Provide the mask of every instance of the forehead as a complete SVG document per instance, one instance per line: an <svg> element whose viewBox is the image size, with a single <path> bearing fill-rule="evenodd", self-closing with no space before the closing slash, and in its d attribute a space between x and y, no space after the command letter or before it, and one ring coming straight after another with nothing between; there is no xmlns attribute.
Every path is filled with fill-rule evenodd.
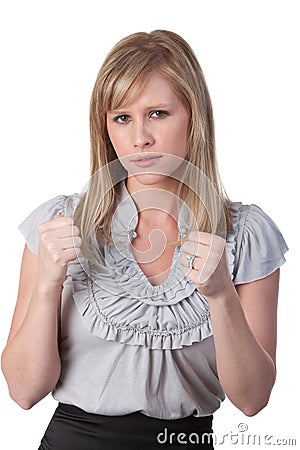
<svg viewBox="0 0 300 450"><path fill-rule="evenodd" d="M118 107L144 106L169 104L180 103L180 100L175 91L171 83L164 77L160 73L155 72L155 73L150 74L141 86L133 92L128 91L126 96L123 100L122 104L118 105Z"/></svg>

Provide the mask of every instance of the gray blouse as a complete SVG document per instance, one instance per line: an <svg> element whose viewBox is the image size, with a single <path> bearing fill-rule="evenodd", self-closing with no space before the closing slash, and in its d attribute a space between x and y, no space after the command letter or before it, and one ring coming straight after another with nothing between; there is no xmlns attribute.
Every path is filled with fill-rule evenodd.
<svg viewBox="0 0 300 450"><path fill-rule="evenodd" d="M92 263L83 257L69 264L62 296L60 348L62 367L60 379L53 393L54 398L61 402L78 406L88 412L107 415L123 415L138 411L148 416L165 419L175 419L190 415L201 416L211 415L225 397L217 376L213 335L208 304L207 300L183 274L179 260L180 246L176 247L171 271L166 281L158 286L152 286L133 257L130 244L135 235L138 217L135 205L124 184L119 195L118 207L112 222L113 243L97 248L99 258ZM230 272L235 285L258 280L272 273L285 262L284 253L288 250L284 240L273 221L257 206L231 202L233 229L227 236L227 253ZM29 248L34 254L38 253L38 227L40 223L50 220L57 214L72 216L79 195L54 197L33 211L20 227ZM179 237L184 236L188 229L188 222L183 209L178 219Z"/></svg>

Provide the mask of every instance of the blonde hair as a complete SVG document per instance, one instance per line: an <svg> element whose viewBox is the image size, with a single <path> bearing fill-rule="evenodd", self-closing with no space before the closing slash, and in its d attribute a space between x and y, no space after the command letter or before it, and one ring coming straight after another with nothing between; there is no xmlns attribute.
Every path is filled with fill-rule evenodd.
<svg viewBox="0 0 300 450"><path fill-rule="evenodd" d="M184 183L180 183L179 194L185 201L192 212L199 230L219 234L218 227L222 213L225 218L227 229L231 227L231 218L226 195L222 187L218 172L216 158L214 124L212 106L208 90L202 70L193 51L183 38L173 32L164 30L156 30L150 33L139 32L126 37L116 44L107 56L98 74L92 94L90 106L91 166L91 177L86 192L80 200L75 212L75 222L80 227L84 253L89 254L89 238L94 233L101 239L110 240L110 225L116 206L116 196L119 184L114 181L115 174L110 168L112 161L115 168L118 163L117 157L108 135L106 123L106 115L108 111L117 109L135 99L153 72L157 72L171 83L174 91L185 105L190 114L189 147L187 161L191 163L188 167L195 166L199 175L186 171ZM190 179L201 195L205 207L200 207L198 194L188 187ZM216 194L212 197L205 181L208 180ZM218 225L213 228L212 222Z"/></svg>

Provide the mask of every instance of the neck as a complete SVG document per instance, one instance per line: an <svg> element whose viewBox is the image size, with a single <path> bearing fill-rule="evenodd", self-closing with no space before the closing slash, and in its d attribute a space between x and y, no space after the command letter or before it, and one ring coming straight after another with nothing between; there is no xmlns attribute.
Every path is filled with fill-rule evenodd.
<svg viewBox="0 0 300 450"><path fill-rule="evenodd" d="M166 184L144 185L135 180L132 177L127 180L127 189L135 203L139 214L139 218L143 220L146 224L153 225L161 225L165 224L171 220L178 220L178 215L182 202L177 193L178 183L168 183L167 187Z"/></svg>

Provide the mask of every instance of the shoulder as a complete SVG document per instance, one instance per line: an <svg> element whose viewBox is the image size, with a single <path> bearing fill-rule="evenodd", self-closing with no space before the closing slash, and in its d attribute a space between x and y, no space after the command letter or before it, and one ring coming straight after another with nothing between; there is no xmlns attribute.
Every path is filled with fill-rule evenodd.
<svg viewBox="0 0 300 450"><path fill-rule="evenodd" d="M242 245L243 241L248 238L255 237L265 239L265 240L277 238L283 242L283 235L274 221L265 211L255 204L244 204L240 202L230 202L229 206L232 216L232 228L227 235L231 234L236 237L237 244Z"/></svg>
<svg viewBox="0 0 300 450"><path fill-rule="evenodd" d="M20 225L19 229L23 235L30 250L35 254L37 254L38 248L38 229L40 224L52 220L56 215L60 214L69 217L73 217L79 198L80 198L79 194L74 194L70 195L58 195L44 202L35 208L25 219Z"/></svg>
<svg viewBox="0 0 300 450"><path fill-rule="evenodd" d="M240 202L230 202L229 206L232 214L232 227L227 236L227 242L231 245L234 267L233 271L234 275L234 280L236 284L250 282L265 277L277 269L285 260L284 255L288 248L281 232L271 217L267 214L258 206L254 204L247 205Z"/></svg>
<svg viewBox="0 0 300 450"><path fill-rule="evenodd" d="M30 213L28 217L37 218L41 220L45 218L47 220L51 220L56 214L60 214L69 216L73 216L79 198L79 194L73 194L69 195L58 195L52 198L47 200L38 206Z"/></svg>

